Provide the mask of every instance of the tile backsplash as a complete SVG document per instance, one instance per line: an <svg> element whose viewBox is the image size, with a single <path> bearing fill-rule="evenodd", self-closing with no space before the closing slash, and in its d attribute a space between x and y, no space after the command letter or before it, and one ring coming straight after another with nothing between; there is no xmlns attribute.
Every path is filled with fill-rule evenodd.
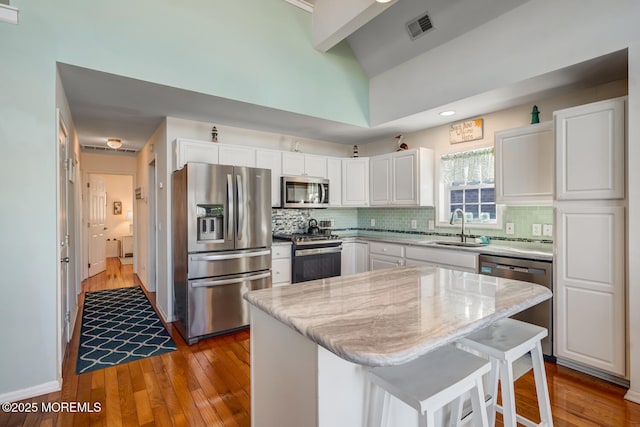
<svg viewBox="0 0 640 427"><path fill-rule="evenodd" d="M358 229L365 230L392 231L424 233L441 233L445 234L458 232L459 227L443 227L437 226L431 232L428 228L428 220L435 220L435 208L337 208L333 209L272 209L272 224L274 233L278 232L283 233L306 232L309 219L314 218L318 220L334 220L333 229L340 230ZM549 206L507 206L503 212L503 229L479 228L470 228L470 234L509 239L526 239L548 241L554 240L552 236L532 236L532 224L553 224L553 208ZM514 223L514 235L507 235L504 228L507 223ZM416 220L416 228L411 228L412 220ZM373 219L376 225L371 225Z"/></svg>

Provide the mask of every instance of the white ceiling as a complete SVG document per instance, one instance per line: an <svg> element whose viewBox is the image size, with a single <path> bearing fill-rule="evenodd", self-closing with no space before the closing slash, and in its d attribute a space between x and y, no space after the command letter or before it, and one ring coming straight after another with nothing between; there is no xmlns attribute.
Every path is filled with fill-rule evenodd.
<svg viewBox="0 0 640 427"><path fill-rule="evenodd" d="M64 64L57 65L68 100L81 146L106 146L106 137L122 138L125 148L141 149L165 116L194 120L281 134L348 144L361 144L450 122L538 100L582 87L586 87L627 77L627 52L621 51L486 93L370 128L365 128L170 87ZM464 33L526 1L520 0L401 0L350 36L348 40L357 58L371 77ZM429 13L435 28L413 42L406 32L405 23L424 12ZM444 118L437 113L449 107L457 111L457 116Z"/></svg>

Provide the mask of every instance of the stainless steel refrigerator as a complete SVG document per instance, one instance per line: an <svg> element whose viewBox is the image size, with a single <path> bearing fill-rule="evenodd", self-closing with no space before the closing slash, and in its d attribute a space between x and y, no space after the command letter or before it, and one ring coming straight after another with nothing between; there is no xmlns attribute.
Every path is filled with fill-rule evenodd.
<svg viewBox="0 0 640 427"><path fill-rule="evenodd" d="M178 330L189 344L193 344L203 337L230 331L249 326L249 309L242 295L251 290L271 287L271 170L189 162L184 168L173 173L172 219L173 223L173 268L176 326Z"/></svg>

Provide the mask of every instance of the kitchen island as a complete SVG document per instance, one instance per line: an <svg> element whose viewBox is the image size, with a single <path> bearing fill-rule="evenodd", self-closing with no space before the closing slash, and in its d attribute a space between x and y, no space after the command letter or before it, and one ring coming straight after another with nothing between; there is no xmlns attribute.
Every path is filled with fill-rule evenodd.
<svg viewBox="0 0 640 427"><path fill-rule="evenodd" d="M551 293L547 288L534 284L433 267L402 267L303 283L251 292L245 296L251 307L251 344L252 426L362 426L364 420L366 391L364 375L367 366L387 366L403 364L476 330L551 298ZM409 425L416 420L415 412L400 403L393 403L390 413L392 425Z"/></svg>

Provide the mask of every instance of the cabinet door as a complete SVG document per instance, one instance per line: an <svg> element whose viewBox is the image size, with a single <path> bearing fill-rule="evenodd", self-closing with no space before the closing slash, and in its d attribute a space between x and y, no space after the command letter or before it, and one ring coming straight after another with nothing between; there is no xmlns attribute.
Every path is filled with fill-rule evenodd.
<svg viewBox="0 0 640 427"><path fill-rule="evenodd" d="M355 245L354 261L355 269L355 273L359 273L368 271L368 244L364 243L356 242Z"/></svg>
<svg viewBox="0 0 640 427"><path fill-rule="evenodd" d="M280 151L268 150L256 150L256 167L258 168L271 169L271 207L280 207L280 178L282 175L282 154Z"/></svg>
<svg viewBox="0 0 640 427"><path fill-rule="evenodd" d="M187 162L198 162L212 164L218 164L219 159L218 146L217 144L209 142L184 139L177 139L175 142L175 149L174 170L182 169Z"/></svg>
<svg viewBox="0 0 640 427"><path fill-rule="evenodd" d="M356 273L355 264L355 250L356 242L343 242L342 246L341 259L341 275L348 275Z"/></svg>
<svg viewBox="0 0 640 427"><path fill-rule="evenodd" d="M391 155L386 155L382 156L377 156L370 159L370 205L387 205L391 203L392 199L391 193L392 185L391 179L392 175L392 159Z"/></svg>
<svg viewBox="0 0 640 427"><path fill-rule="evenodd" d="M322 156L310 155L304 155L304 172L306 176L314 177L327 178L327 157Z"/></svg>
<svg viewBox="0 0 640 427"><path fill-rule="evenodd" d="M250 147L235 146L227 145L219 145L219 163L225 165L251 167L255 167L255 149Z"/></svg>
<svg viewBox="0 0 640 427"><path fill-rule="evenodd" d="M392 158L392 196L393 194L392 203L395 205L418 205L418 151L411 151L409 152L403 152L395 153Z"/></svg>
<svg viewBox="0 0 640 427"><path fill-rule="evenodd" d="M290 258L284 258L280 259L276 259L272 260L272 286L279 286L289 284L291 283L291 262Z"/></svg>
<svg viewBox="0 0 640 427"><path fill-rule="evenodd" d="M369 202L369 158L342 159L342 204L345 206L368 206Z"/></svg>
<svg viewBox="0 0 640 427"><path fill-rule="evenodd" d="M303 176L305 172L305 163L304 154L300 153L292 152L282 152L282 174L286 176Z"/></svg>
<svg viewBox="0 0 640 427"><path fill-rule="evenodd" d="M555 352L557 357L570 360L618 375L625 376L625 247L624 206L606 206L600 207L578 203L571 207L566 203L555 211L557 231L556 244L554 296L555 302Z"/></svg>
<svg viewBox="0 0 640 427"><path fill-rule="evenodd" d="M550 204L553 199L553 181L554 171L552 122L541 123L541 124L503 131L495 133L496 167L496 202L505 204L537 204L541 203Z"/></svg>
<svg viewBox="0 0 640 427"><path fill-rule="evenodd" d="M339 158L327 158L327 177L330 181L329 186L329 204L333 207L338 207L342 205L342 160Z"/></svg>
<svg viewBox="0 0 640 427"><path fill-rule="evenodd" d="M554 112L556 152L556 196L557 200L624 199L625 190L624 186L625 168L624 157L625 143L625 98L618 98Z"/></svg>

